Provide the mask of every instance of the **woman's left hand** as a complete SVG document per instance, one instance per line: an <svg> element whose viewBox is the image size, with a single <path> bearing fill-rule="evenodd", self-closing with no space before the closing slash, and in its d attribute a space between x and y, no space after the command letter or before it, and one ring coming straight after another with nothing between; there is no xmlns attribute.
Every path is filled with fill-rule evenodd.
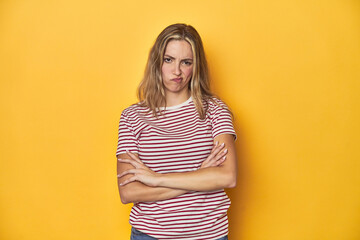
<svg viewBox="0 0 360 240"><path fill-rule="evenodd" d="M139 158L139 157L132 153L128 151L127 150L128 157L129 155L131 159L118 159L119 162L127 163L131 164L134 168L135 169L130 169L125 171L120 174L117 175L118 177L119 178L129 174L133 174L133 176L120 183L120 186L123 186L127 184L132 182L137 181L144 183L144 184L152 187L156 187L158 184L159 177L161 174L155 172L150 169L144 165L144 164Z"/></svg>

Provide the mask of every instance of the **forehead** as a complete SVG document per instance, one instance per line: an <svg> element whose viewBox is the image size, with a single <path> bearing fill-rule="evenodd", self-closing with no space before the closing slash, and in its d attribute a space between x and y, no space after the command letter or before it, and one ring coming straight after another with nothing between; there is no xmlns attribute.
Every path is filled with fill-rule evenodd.
<svg viewBox="0 0 360 240"><path fill-rule="evenodd" d="M193 56L191 45L187 41L183 40L170 40L167 45L164 54L169 55L173 57L184 58L192 58Z"/></svg>

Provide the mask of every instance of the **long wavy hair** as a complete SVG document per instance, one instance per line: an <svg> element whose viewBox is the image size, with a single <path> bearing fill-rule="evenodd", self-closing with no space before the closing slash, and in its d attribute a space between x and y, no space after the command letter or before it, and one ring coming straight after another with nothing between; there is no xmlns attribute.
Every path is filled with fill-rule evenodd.
<svg viewBox="0 0 360 240"><path fill-rule="evenodd" d="M157 117L159 112L158 109L162 106L166 106L166 102L165 91L162 79L162 66L164 59L164 54L168 43L172 40L186 40L191 46L193 54L193 74L189 86L190 92L198 113L201 119L205 118L207 107L206 103L210 100L216 103L213 99L214 94L210 90L210 83L207 60L206 59L202 41L200 36L194 27L184 24L174 24L165 28L159 35L150 51L143 78L138 88L137 94L140 102L140 105L148 107L155 117Z"/></svg>

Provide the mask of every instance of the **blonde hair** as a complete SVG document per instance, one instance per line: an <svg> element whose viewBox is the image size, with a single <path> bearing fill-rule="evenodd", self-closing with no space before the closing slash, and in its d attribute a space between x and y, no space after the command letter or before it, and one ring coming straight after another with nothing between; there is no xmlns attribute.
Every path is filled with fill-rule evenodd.
<svg viewBox="0 0 360 240"><path fill-rule="evenodd" d="M201 38L197 31L192 26L184 24L174 24L165 28L159 35L150 51L143 78L138 88L138 92L137 92L140 103L140 105L148 107L156 118L158 114L158 108L162 106L166 106L165 92L162 80L161 67L162 69L163 59L167 44L172 40L186 40L191 46L193 54L193 74L189 86L190 92L198 113L201 119L204 119L207 109L207 102L209 100L214 102L213 98L214 94L211 93L210 88L208 68L207 62Z"/></svg>

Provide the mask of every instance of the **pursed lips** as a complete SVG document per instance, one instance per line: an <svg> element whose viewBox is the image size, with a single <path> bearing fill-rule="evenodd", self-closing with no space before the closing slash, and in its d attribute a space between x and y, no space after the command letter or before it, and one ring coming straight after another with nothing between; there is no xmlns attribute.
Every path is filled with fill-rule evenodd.
<svg viewBox="0 0 360 240"><path fill-rule="evenodd" d="M178 78L174 78L170 80L177 82L178 83L182 81L182 78L180 77Z"/></svg>

